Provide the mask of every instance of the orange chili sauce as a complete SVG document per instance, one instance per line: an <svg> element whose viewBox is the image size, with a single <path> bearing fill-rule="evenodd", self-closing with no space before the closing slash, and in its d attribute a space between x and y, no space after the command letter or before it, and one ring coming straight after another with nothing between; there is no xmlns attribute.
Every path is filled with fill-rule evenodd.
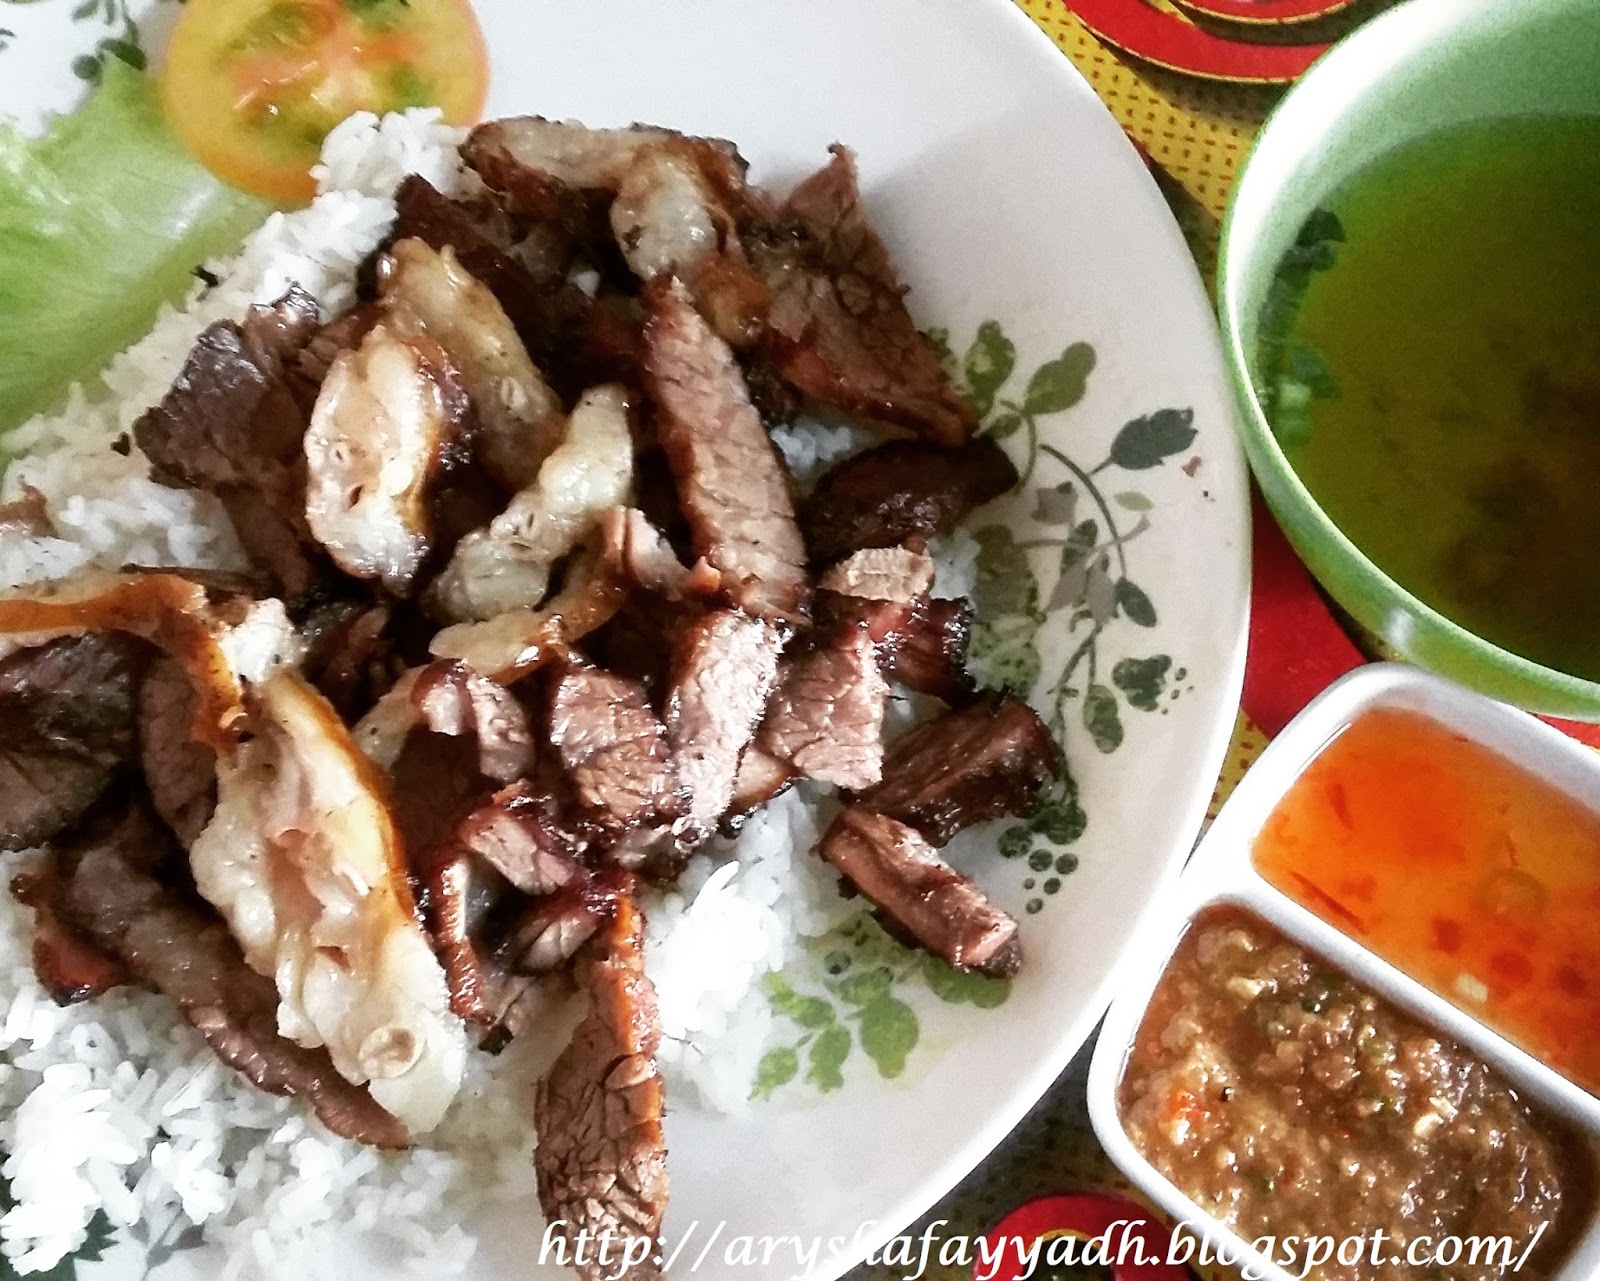
<svg viewBox="0 0 1600 1281"><path fill-rule="evenodd" d="M1507 760L1418 714L1385 709L1366 712L1323 750L1272 813L1253 844L1253 863L1270 883L1382 957L1593 1093L1600 1093L1600 815Z"/></svg>

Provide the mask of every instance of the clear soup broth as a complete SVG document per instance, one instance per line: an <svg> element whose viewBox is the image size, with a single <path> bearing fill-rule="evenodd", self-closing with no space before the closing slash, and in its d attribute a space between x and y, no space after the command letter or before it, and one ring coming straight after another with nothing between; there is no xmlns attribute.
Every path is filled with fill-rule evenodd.
<svg viewBox="0 0 1600 1281"><path fill-rule="evenodd" d="M1312 218L1285 262L1262 318L1261 370L1268 416L1290 462L1329 517L1381 568L1428 605L1503 648L1574 675L1600 680L1600 118L1526 117L1456 126L1385 155L1357 175Z"/></svg>

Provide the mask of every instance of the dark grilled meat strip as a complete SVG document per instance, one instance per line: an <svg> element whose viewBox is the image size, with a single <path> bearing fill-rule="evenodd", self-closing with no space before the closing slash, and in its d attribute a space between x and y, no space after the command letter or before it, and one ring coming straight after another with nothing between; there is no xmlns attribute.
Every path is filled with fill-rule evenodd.
<svg viewBox="0 0 1600 1281"><path fill-rule="evenodd" d="M539 282L488 233L469 206L446 197L417 174L405 178L396 192L397 217L391 240L416 237L438 251L450 247L463 267L490 289L518 332L535 364L569 405L588 387L616 381L631 382L636 370L640 352L638 326L620 310L590 296L570 281Z"/></svg>
<svg viewBox="0 0 1600 1281"><path fill-rule="evenodd" d="M554 844L559 828L547 833L538 825L545 816L536 803L525 803L522 786L503 787L535 769L538 755L526 714L514 694L462 664L441 660L407 675L388 698L404 700L415 719L390 767L396 819L405 841L423 923L444 971L454 1012L492 1037L497 1036L495 983L486 975L478 942L486 919L512 891L507 875L531 884L537 872L550 880L576 850ZM407 708L393 712L398 720Z"/></svg>
<svg viewBox="0 0 1600 1281"><path fill-rule="evenodd" d="M310 410L294 362L319 329L316 303L299 288L294 288L270 307L252 307L243 323L220 322L203 331L162 403L146 412L132 427L135 441L151 461L153 478L168 485L201 489L216 495L229 515L251 563L271 578L280 594L291 598L304 593L327 568L305 522L305 466L301 448Z"/></svg>
<svg viewBox="0 0 1600 1281"><path fill-rule="evenodd" d="M879 648L879 657L889 678L916 692L931 695L955 706L972 696L976 686L966 666L973 619L971 606L965 599L946 599L923 596L913 603L905 622L896 628L888 646Z"/></svg>
<svg viewBox="0 0 1600 1281"><path fill-rule="evenodd" d="M585 1231L590 1242L607 1232L611 1239L644 1237L657 1238L668 1198L662 1083L654 1059L661 1035L655 993L643 967L643 920L630 893L619 895L614 915L593 943L595 956L584 977L592 1007L547 1075L537 1083L533 1102L539 1142L534 1157L539 1198L547 1223L565 1223L568 1240ZM649 1257L630 1274L636 1280L659 1277L659 1268ZM577 1268L584 1281L602 1281L605 1269L594 1262Z"/></svg>
<svg viewBox="0 0 1600 1281"><path fill-rule="evenodd" d="M576 955L583 946L617 910L617 899L627 886L628 874L614 869L606 869L593 876L525 906L509 926L494 951L493 960L515 974L537 976L553 972Z"/></svg>
<svg viewBox="0 0 1600 1281"><path fill-rule="evenodd" d="M813 566L825 566L862 548L887 548L907 543L920 549L930 537L953 528L977 507L1000 496L1017 484L1018 474L1003 450L988 437L979 437L957 449L947 449L919 441L891 441L853 456L832 467L821 479L801 507L799 518Z"/></svg>
<svg viewBox="0 0 1600 1281"><path fill-rule="evenodd" d="M601 517L607 543L615 547L618 567L625 578L636 588L675 601L687 598L710 598L720 585L717 572L702 560L690 568L684 566L666 537L641 510L634 508L612 508Z"/></svg>
<svg viewBox="0 0 1600 1281"><path fill-rule="evenodd" d="M647 289L649 316L645 327L647 379L658 411L657 430L678 487L680 503L690 526L695 553L721 574L721 587L731 603L771 621L796 622L805 618L808 592L804 549L794 517L786 472L748 396L741 373L729 347L707 326L677 281L658 281Z"/></svg>
<svg viewBox="0 0 1600 1281"><path fill-rule="evenodd" d="M926 595L934 580L934 564L925 553L902 547L860 549L827 570L820 578L814 600L814 615L819 633L828 634L859 626L866 627L877 649L880 667L888 672L890 655L898 643L900 632L909 624L914 605Z"/></svg>
<svg viewBox="0 0 1600 1281"><path fill-rule="evenodd" d="M757 742L751 744L741 760L732 795L722 826L726 834L735 834L752 813L788 789L797 777L794 766L766 752Z"/></svg>
<svg viewBox="0 0 1600 1281"><path fill-rule="evenodd" d="M816 593L814 606L819 632L864 625L875 644L879 667L889 679L919 693L931 695L955 706L971 697L976 687L966 665L973 613L966 600L920 596L908 602L888 599L869 599L820 590Z"/></svg>
<svg viewBox="0 0 1600 1281"><path fill-rule="evenodd" d="M359 347L369 332L382 318L382 309L370 303L359 303L354 308L335 317L315 330L294 358L291 386L301 401L308 416L315 402L316 393L336 358L343 352Z"/></svg>
<svg viewBox="0 0 1600 1281"><path fill-rule="evenodd" d="M546 895L587 880L589 874L582 860L584 841L564 820L559 799L533 782L521 781L501 790L473 811L456 826L455 839L463 849L483 859L520 892L531 895Z"/></svg>
<svg viewBox="0 0 1600 1281"><path fill-rule="evenodd" d="M415 718L388 768L394 783L394 813L408 849L421 854L454 840L457 824L491 792L531 771L537 759L533 735L522 706L510 692L461 663L444 660L419 669L388 695L392 699L405 697Z"/></svg>
<svg viewBox="0 0 1600 1281"><path fill-rule="evenodd" d="M889 688L880 670L872 638L865 625L841 630L782 660L778 683L757 736L756 745L767 754L789 764L803 776L851 789L870 787L882 777L883 750L882 724Z"/></svg>
<svg viewBox="0 0 1600 1281"><path fill-rule="evenodd" d="M491 917L508 896L507 882L486 862L462 846L447 844L410 856L417 903L433 948L445 973L452 1011L467 1023L475 1025L488 1041L499 1041L496 1013L492 1007L492 980L477 942Z"/></svg>
<svg viewBox="0 0 1600 1281"><path fill-rule="evenodd" d="M873 640L880 670L916 691L936 694L953 701L969 683L964 666L966 631L957 624L964 618L960 607L933 601L928 592L934 580L934 564L926 554L903 547L861 549L824 572L814 599L814 612L820 633L836 632L853 627L865 627Z"/></svg>
<svg viewBox="0 0 1600 1281"><path fill-rule="evenodd" d="M602 537L615 551L618 572L632 590L614 617L585 640L586 651L607 669L643 682L653 693L666 684L672 652L680 634L715 597L721 577L702 560L692 568L685 567L661 531L637 508L614 508L601 517Z"/></svg>
<svg viewBox="0 0 1600 1281"><path fill-rule="evenodd" d="M456 737L469 737L476 743L478 772L501 784L515 781L531 770L537 757L533 736L522 706L509 691L460 662L438 661L423 668L411 690L411 698L424 726L431 732Z"/></svg>
<svg viewBox="0 0 1600 1281"><path fill-rule="evenodd" d="M918 831L890 816L855 805L846 807L825 832L819 853L891 921L929 951L956 967L1000 977L1014 976L1021 964L1017 921L990 902L973 882L947 865Z"/></svg>
<svg viewBox="0 0 1600 1281"><path fill-rule="evenodd" d="M129 981L128 970L115 958L106 954L64 920L57 905L63 890L53 854L38 867L19 874L12 879L11 890L16 899L34 910L35 915L30 957L36 976L57 1004L65 1005L88 999Z"/></svg>
<svg viewBox="0 0 1600 1281"><path fill-rule="evenodd" d="M192 737L192 727L196 718L197 698L189 676L177 662L163 654L152 657L138 693L138 725L140 758L153 807L187 849L210 820L216 804L216 752L207 744Z"/></svg>
<svg viewBox="0 0 1600 1281"><path fill-rule="evenodd" d="M657 703L668 683L672 654L679 634L700 614L695 606L651 593L634 592L610 620L584 640L585 651L605 670L641 683Z"/></svg>
<svg viewBox="0 0 1600 1281"><path fill-rule="evenodd" d="M976 431L977 417L971 405L950 383L933 348L907 313L901 286L885 246L869 222L860 199L854 157L846 147L834 145L830 162L795 188L779 213L777 228L749 245L751 256L772 297L767 316L769 353L780 374L805 396L844 412L899 426L944 446L960 445Z"/></svg>
<svg viewBox="0 0 1600 1281"><path fill-rule="evenodd" d="M150 651L140 642L119 634L88 634L61 638L0 658L0 849L19 850L42 844L79 819L118 774L138 761L136 722L138 684Z"/></svg>
<svg viewBox="0 0 1600 1281"><path fill-rule="evenodd" d="M492 225L490 213L444 195L419 175L408 175L396 189L396 220L389 243L417 237L438 252L449 247L468 272L491 289L516 324L518 313L535 304L539 286L509 254L509 233ZM381 255L373 259L374 269L381 264Z"/></svg>
<svg viewBox="0 0 1600 1281"><path fill-rule="evenodd" d="M892 744L884 761L883 782L858 796L859 804L913 826L935 845L942 846L968 825L1005 816L1028 816L1039 806L1065 766L1060 749L1033 709L1015 698L988 692L969 704L914 727Z"/></svg>
<svg viewBox="0 0 1600 1281"><path fill-rule="evenodd" d="M785 639L780 628L731 609L716 610L687 625L676 641L664 717L678 779L688 793L687 821L679 831L690 844L706 838L730 805L741 759L762 718L777 677L779 656Z"/></svg>
<svg viewBox="0 0 1600 1281"><path fill-rule="evenodd" d="M278 994L273 980L250 969L224 923L192 891L168 883L166 869L186 867L171 838L141 806L118 804L104 823L94 823L78 838L61 848L64 915L100 950L122 963L133 977L168 997L223 1060L268 1093L303 1096L321 1121L336 1134L380 1147L401 1148L410 1142L402 1125L377 1105L368 1092L339 1076L325 1050L302 1048L277 1033Z"/></svg>
<svg viewBox="0 0 1600 1281"><path fill-rule="evenodd" d="M300 625L300 634L308 640L308 647L301 670L348 723L360 719L394 684L406 666L400 655L399 627L394 604L366 598L329 599L309 611Z"/></svg>
<svg viewBox="0 0 1600 1281"><path fill-rule="evenodd" d="M655 713L642 684L573 659L554 674L549 695L548 738L561 757L579 800L600 822L617 831L674 820L684 813L686 800L675 770L665 728Z"/></svg>
<svg viewBox="0 0 1600 1281"><path fill-rule="evenodd" d="M607 213L612 192L601 187L580 185L523 164L502 149L487 144L494 121L474 131L463 148L463 155L520 226L534 227L541 250L541 262L558 262L564 270L578 261L587 261L600 270L616 266L616 252L611 242Z"/></svg>

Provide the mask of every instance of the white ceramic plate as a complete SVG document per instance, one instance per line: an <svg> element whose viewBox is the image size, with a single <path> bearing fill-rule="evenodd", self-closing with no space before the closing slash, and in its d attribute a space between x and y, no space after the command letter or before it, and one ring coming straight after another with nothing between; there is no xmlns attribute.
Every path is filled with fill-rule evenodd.
<svg viewBox="0 0 1600 1281"><path fill-rule="evenodd" d="M666 1236L767 1233L825 1242L811 1275L832 1278L919 1214L1005 1136L1085 1040L1109 997L1108 980L1146 906L1192 846L1229 739L1242 675L1248 572L1248 493L1212 311L1184 242L1136 152L1068 60L1006 0L479 0L493 62L490 114L533 112L609 125L642 119L737 140L760 182L782 185L815 167L836 139L857 149L868 202L908 281L918 321L945 330L959 363L987 320L980 352L1013 364L986 417L1030 474L1024 490L987 519L984 589L991 604L989 636L1060 731L1077 785L1036 830L992 828L970 840L957 860L1022 920L1026 964L1003 1005L988 1010L937 998L909 965L894 988L920 1031L903 1067L861 1043L859 1007L810 977L856 1031L841 1087L824 1093L801 1076L739 1118L709 1114L679 1101L668 1121L673 1191ZM120 27L121 0L85 9L74 0L7 1L0 9L11 47L0 53L0 112L30 123L82 95L70 64ZM528 1211L485 1231L479 1276L533 1275L537 1229L529 1176ZM781 1257L762 1269L728 1265L714 1246L697 1269L704 1276L789 1277L797 1268ZM176 6L131 4L155 58ZM162 1276L207 1275L204 1250L184 1250L159 1269ZM1084 351L1049 365L1075 343L1093 346L1094 364L1081 398L1071 388ZM83 1269L93 1277L134 1275L119 1263Z"/></svg>

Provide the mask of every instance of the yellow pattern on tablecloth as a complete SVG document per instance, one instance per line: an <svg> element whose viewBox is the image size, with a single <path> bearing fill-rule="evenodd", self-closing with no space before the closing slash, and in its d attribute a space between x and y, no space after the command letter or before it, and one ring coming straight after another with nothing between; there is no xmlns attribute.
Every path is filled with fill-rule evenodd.
<svg viewBox="0 0 1600 1281"><path fill-rule="evenodd" d="M1018 0L1021 8L1063 49L1130 135L1216 222L1222 218L1235 174L1264 115L1280 91L1274 88L1209 82L1150 67L1135 68L1092 36L1061 0Z"/></svg>

